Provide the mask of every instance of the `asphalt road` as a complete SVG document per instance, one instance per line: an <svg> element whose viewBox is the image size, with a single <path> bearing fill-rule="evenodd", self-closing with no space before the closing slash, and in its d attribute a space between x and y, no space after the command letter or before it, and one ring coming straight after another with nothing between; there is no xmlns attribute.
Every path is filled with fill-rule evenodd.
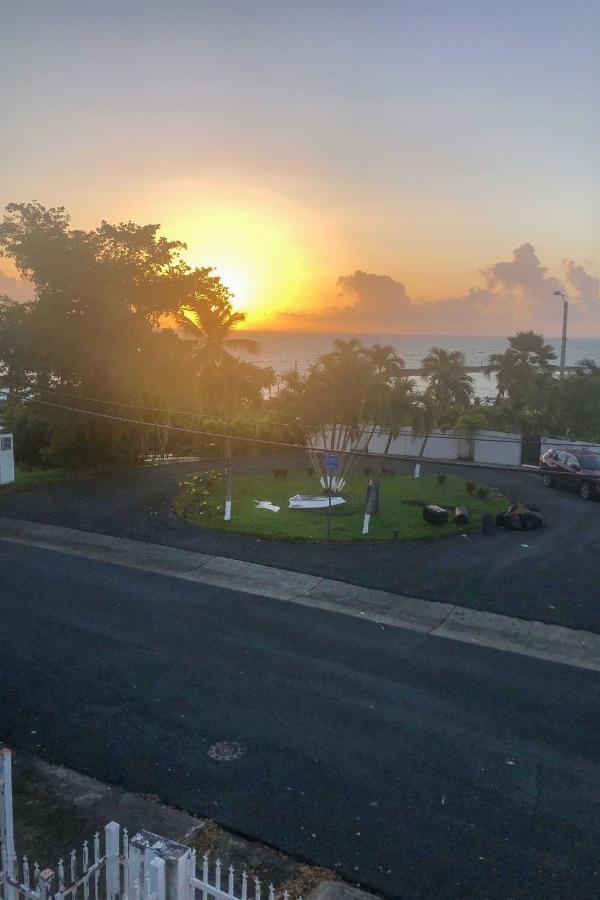
<svg viewBox="0 0 600 900"><path fill-rule="evenodd" d="M132 790L158 794L163 800L321 865L336 866L343 876L393 898L592 898L600 893L600 678L594 673L381 626L322 611L0 542L0 736L15 746ZM221 740L239 742L246 750L238 760L218 763L207 754L210 746Z"/></svg>
<svg viewBox="0 0 600 900"><path fill-rule="evenodd" d="M445 540L329 545L259 540L251 536L199 528L179 520L171 510L180 480L189 472L202 468L202 463L185 463L135 469L85 481L71 481L22 492L0 492L0 514L148 541L287 568L375 588L578 628L600 632L600 567L597 556L600 539L600 503L583 501L570 491L543 488L538 473L490 471L451 467L445 469L499 488L513 500L534 499L542 509L549 525L544 530L526 534L499 530L493 536L471 535L467 541L458 537ZM271 459L240 459L237 466L270 470L276 462ZM423 472L444 471L443 466L424 462ZM399 472L412 468L411 464L397 462Z"/></svg>

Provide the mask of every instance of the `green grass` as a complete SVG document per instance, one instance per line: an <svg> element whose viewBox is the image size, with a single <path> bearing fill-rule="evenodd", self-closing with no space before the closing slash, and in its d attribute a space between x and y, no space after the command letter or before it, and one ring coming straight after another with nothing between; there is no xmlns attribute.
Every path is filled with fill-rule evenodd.
<svg viewBox="0 0 600 900"><path fill-rule="evenodd" d="M449 475L444 485L439 484L435 475L424 476L417 480L410 475L387 476L382 479L380 513L371 517L369 534L365 538L361 535L368 478L361 474L353 476L343 494L348 503L332 511L331 538L338 541L393 540L395 530L399 539L436 538L464 532L480 531L482 513L493 513L506 509L510 501L496 489L489 488L489 498L483 499L468 493L465 480ZM242 474L234 476L232 518L230 523L223 521L224 481L218 481L209 495L205 516L200 514L201 507L185 489L175 500L175 509L182 518L205 527L248 533L267 538L318 541L327 540L327 511L293 510L288 509L289 498L296 493L320 494L316 477L309 477L304 470L290 470L285 480L276 479L272 474ZM467 505L471 513L468 527L454 525L451 514L449 525L435 526L422 521L422 505L426 503L434 503L444 507ZM278 513L256 508L254 500L268 500L282 508Z"/></svg>
<svg viewBox="0 0 600 900"><path fill-rule="evenodd" d="M62 467L50 468L38 468L28 469L16 464L15 469L15 480L13 484L0 486L0 492L5 492L23 490L60 482L78 480L84 480L98 474L98 470L85 469L75 470Z"/></svg>

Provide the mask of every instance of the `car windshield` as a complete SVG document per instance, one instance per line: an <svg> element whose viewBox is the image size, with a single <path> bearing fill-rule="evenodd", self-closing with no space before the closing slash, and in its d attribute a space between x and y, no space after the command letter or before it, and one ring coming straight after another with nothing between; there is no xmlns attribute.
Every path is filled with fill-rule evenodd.
<svg viewBox="0 0 600 900"><path fill-rule="evenodd" d="M594 470L600 470L600 455L596 456L590 456L583 456L579 457L580 465L584 468Z"/></svg>

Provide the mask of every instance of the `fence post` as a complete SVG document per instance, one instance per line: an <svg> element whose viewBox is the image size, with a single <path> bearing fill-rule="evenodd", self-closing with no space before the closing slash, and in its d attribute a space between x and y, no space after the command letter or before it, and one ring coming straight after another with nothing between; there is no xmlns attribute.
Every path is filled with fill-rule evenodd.
<svg viewBox="0 0 600 900"><path fill-rule="evenodd" d="M156 900L166 900L166 884L165 861L159 857L155 857L150 864L151 869L154 875Z"/></svg>
<svg viewBox="0 0 600 900"><path fill-rule="evenodd" d="M106 884L107 900L113 900L120 895L120 860L119 855L120 827L118 823L112 821L104 827L105 837L106 877Z"/></svg>
<svg viewBox="0 0 600 900"><path fill-rule="evenodd" d="M16 879L15 862L12 784L12 754L10 749L3 746L0 750L0 843L5 851L3 856L6 861L6 874L9 878ZM8 884L4 887L6 900L16 900L16 891L13 885Z"/></svg>
<svg viewBox="0 0 600 900"><path fill-rule="evenodd" d="M54 871L48 868L41 872L39 877L38 890L40 900L49 900L52 896L52 883L54 876Z"/></svg>
<svg viewBox="0 0 600 900"><path fill-rule="evenodd" d="M176 864L176 900L190 900L191 894L191 889L190 880L191 874L190 867L191 851L189 851L178 858Z"/></svg>
<svg viewBox="0 0 600 900"><path fill-rule="evenodd" d="M191 900L192 894L190 881L191 875L191 848L169 840L149 832L143 831L132 836L129 846L129 877L131 885L137 879L140 884L140 894L143 900L147 900L142 886L146 883L146 876L151 873L153 882L156 878L156 890L162 890L164 884L164 900Z"/></svg>

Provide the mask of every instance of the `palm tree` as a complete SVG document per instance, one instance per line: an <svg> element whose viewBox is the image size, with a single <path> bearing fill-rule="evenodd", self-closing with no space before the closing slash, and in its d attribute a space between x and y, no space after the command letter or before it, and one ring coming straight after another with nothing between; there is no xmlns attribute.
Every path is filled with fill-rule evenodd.
<svg viewBox="0 0 600 900"><path fill-rule="evenodd" d="M520 331L515 335L508 338L510 346L510 350L519 355L520 359L524 362L529 362L535 367L541 370L549 370L551 367L551 362L556 360L556 354L552 346L545 343L543 335L530 331L524 332Z"/></svg>
<svg viewBox="0 0 600 900"><path fill-rule="evenodd" d="M381 345L377 343L364 349L364 355L371 363L378 378L382 378L387 381L400 375L405 365L404 360L399 357L394 347L390 345Z"/></svg>
<svg viewBox="0 0 600 900"><path fill-rule="evenodd" d="M543 336L532 331L520 332L508 338L509 346L503 353L495 353L490 355L485 373L489 379L495 370L497 382L497 403L508 396L515 407L522 407L540 376L549 377L552 370L551 361L557 359L553 347L545 343Z"/></svg>
<svg viewBox="0 0 600 900"><path fill-rule="evenodd" d="M440 421L445 422L450 415L452 408L459 410L466 408L470 402L474 392L472 377L465 370L465 355L459 351L448 351L440 347L432 347L428 354L422 361L423 376L427 383L426 393L436 404Z"/></svg>
<svg viewBox="0 0 600 900"><path fill-rule="evenodd" d="M205 371L220 367L226 360L235 360L232 350L257 356L260 351L260 345L254 339L231 337L234 328L245 321L246 313L234 311L229 303L222 305L209 305L196 303L182 309L183 316L181 323L185 331L198 340L197 358L201 369Z"/></svg>
<svg viewBox="0 0 600 900"><path fill-rule="evenodd" d="M387 441L383 452L384 456L388 454L392 441L398 437L403 427L412 426L415 431L420 423L420 410L419 397L414 379L406 378L396 378L381 395L381 402L378 420L381 427L387 429Z"/></svg>

